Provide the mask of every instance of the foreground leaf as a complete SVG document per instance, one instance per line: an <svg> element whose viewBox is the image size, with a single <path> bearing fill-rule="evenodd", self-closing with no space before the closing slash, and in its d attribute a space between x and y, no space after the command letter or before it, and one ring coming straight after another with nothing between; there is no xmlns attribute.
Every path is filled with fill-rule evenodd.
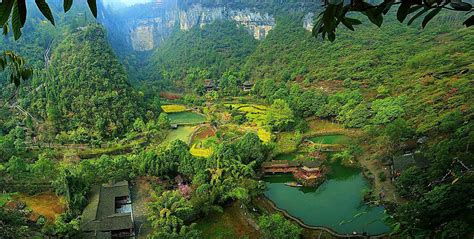
<svg viewBox="0 0 474 239"><path fill-rule="evenodd" d="M55 25L54 18L52 13L48 5L45 0L35 0L37 6L43 15L54 25Z"/></svg>

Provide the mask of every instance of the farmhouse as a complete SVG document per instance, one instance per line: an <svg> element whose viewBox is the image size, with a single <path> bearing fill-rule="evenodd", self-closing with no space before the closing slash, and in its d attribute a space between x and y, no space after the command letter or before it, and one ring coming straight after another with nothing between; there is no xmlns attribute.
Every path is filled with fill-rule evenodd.
<svg viewBox="0 0 474 239"><path fill-rule="evenodd" d="M92 190L90 197L89 203L83 212L81 222L81 230L82 228L84 238L114 238L134 236L134 227L131 202L129 186L127 181L121 181L121 182L110 184L95 185Z"/></svg>
<svg viewBox="0 0 474 239"><path fill-rule="evenodd" d="M402 155L393 157L391 166L392 176L395 177L399 176L403 171L413 166L415 166L419 168L425 168L429 166L429 162L419 153L409 153Z"/></svg>

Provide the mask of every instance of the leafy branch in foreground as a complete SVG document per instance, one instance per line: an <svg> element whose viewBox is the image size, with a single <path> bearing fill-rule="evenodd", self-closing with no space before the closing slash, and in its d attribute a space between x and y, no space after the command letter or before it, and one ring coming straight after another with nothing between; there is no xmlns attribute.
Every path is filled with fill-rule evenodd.
<svg viewBox="0 0 474 239"><path fill-rule="evenodd" d="M25 61L22 57L15 54L14 52L10 51L6 51L0 54L0 72L7 70L10 72L10 82L16 84L14 85L19 86L22 80L24 81L28 79L32 76L32 69L26 66Z"/></svg>
<svg viewBox="0 0 474 239"><path fill-rule="evenodd" d="M22 36L21 30L24 26L26 22L27 12L26 0L3 0L0 4L0 26L2 26L4 35L7 35L10 29L9 26L9 19L11 23L11 29L13 33L15 40L17 40ZM54 25L55 25L54 17L50 8L46 0L35 0L36 5L44 17ZM96 0L87 0L90 9L95 18L97 16L97 7ZM63 4L64 8L64 12L69 11L73 4L73 0L64 0Z"/></svg>
<svg viewBox="0 0 474 239"><path fill-rule="evenodd" d="M26 22L27 13L26 0L2 0L0 3L0 25L2 29L2 34L6 36L12 29L15 40L18 40L22 34L21 30L24 26ZM22 57L10 51L5 51L0 56L0 73L6 70L10 70L10 82L14 83L16 86L20 86L21 80L28 80L32 75L32 69L26 66L25 61ZM44 17L49 20L51 24L55 25L54 17L50 8L46 1L47 0L35 0L36 5ZM90 9L95 18L97 16L97 9L96 0L87 0ZM73 4L73 0L64 0L64 12L69 11ZM9 26L9 22L11 22L11 29Z"/></svg>
<svg viewBox="0 0 474 239"><path fill-rule="evenodd" d="M330 41L334 41L336 37L336 29L341 23L350 30L355 31L354 26L361 24L361 21L347 16L348 12L359 12L367 16L370 22L381 28L384 17L390 10L392 6L399 5L397 12L397 18L399 22L403 23L409 14L413 14L406 24L410 25L418 18L424 15L424 17L421 24L423 28L443 9L447 9L453 11L465 11L467 15L471 15L462 23L467 27L474 25L473 5L459 0L403 0L399 1L391 0L385 0L381 3L377 5L373 5L363 0L351 0L347 5L341 0L325 0L325 8L318 16L316 24L313 29L313 35L317 38L320 34L324 40L327 37Z"/></svg>

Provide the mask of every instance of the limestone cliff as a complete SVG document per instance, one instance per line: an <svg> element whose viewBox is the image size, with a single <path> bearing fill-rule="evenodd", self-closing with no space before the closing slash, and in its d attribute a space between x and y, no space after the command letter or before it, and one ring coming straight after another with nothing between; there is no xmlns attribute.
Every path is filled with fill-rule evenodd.
<svg viewBox="0 0 474 239"><path fill-rule="evenodd" d="M158 1L133 7L116 12L104 10L102 13L102 22L108 30L112 42L117 41L119 48L128 48L138 51L149 51L160 45L163 40L167 38L175 31L179 30L186 31L196 26L202 27L217 20L229 20L233 21L237 24L244 26L255 39L262 40L266 38L269 33L276 25L276 21L274 16L264 10L260 10L254 7L247 7L243 6L237 7L215 5L217 6L206 6L196 3L185 7L181 7L176 0L170 0L168 1ZM304 27L308 29L312 28L312 21L313 15L307 14L304 20Z"/></svg>

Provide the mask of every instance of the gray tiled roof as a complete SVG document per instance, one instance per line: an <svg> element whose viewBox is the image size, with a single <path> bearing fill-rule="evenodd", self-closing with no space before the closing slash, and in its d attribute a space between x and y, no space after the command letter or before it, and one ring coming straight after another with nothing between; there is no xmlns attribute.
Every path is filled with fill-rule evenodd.
<svg viewBox="0 0 474 239"><path fill-rule="evenodd" d="M115 198L118 197L130 196L130 192L127 180L113 184L109 184L97 185L92 188L89 202L82 215L81 227L83 231L109 231L133 228L133 222L131 213L115 213Z"/></svg>

